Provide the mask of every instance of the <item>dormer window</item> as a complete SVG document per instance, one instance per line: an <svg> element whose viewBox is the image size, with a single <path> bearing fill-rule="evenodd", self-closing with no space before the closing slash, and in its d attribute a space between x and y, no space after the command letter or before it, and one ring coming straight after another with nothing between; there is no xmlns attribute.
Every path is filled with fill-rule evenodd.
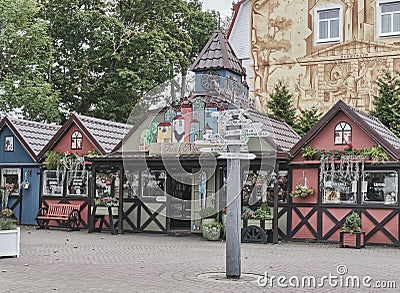
<svg viewBox="0 0 400 293"><path fill-rule="evenodd" d="M351 144L352 142L352 129L350 125L346 122L341 122L337 124L334 131L334 144L337 145L342 145Z"/></svg>
<svg viewBox="0 0 400 293"><path fill-rule="evenodd" d="M71 149L74 150L81 150L82 148L82 142L83 138L81 132L79 131L74 131L71 137Z"/></svg>

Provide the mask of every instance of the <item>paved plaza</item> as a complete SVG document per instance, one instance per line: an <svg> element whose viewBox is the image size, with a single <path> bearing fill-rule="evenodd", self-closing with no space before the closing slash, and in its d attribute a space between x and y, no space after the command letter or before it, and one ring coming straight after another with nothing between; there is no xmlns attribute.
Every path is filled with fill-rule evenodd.
<svg viewBox="0 0 400 293"><path fill-rule="evenodd" d="M362 249L339 248L338 244L294 243L266 244L242 244L242 267L243 277L239 280L228 280L224 277L225 265L225 241L207 241L199 236L174 236L144 233L111 235L105 232L88 234L86 230L71 232L56 229L44 230L37 230L33 227L21 227L21 254L19 258L0 258L0 292L239 292L400 292L400 248L372 246ZM396 285L397 289L378 289L377 286L392 286ZM356 279L360 281L360 288L352 288L357 286ZM264 277L267 272L269 281ZM314 285L312 277L317 281ZM345 287L346 283L352 287Z"/></svg>

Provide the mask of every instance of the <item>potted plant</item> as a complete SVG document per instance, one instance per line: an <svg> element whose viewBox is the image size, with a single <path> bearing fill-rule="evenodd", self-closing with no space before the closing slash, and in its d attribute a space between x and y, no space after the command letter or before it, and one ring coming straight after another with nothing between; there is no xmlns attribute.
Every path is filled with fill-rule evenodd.
<svg viewBox="0 0 400 293"><path fill-rule="evenodd" d="M199 212L200 216L202 219L202 233L204 238L206 238L206 232L204 226L204 225L216 222L216 218L218 211L213 207L208 207L201 209Z"/></svg>
<svg viewBox="0 0 400 293"><path fill-rule="evenodd" d="M359 214L353 211L351 214L346 217L345 222L340 232L340 246L345 247L360 248L365 247L365 232L362 231L361 226L361 218Z"/></svg>
<svg viewBox="0 0 400 293"><path fill-rule="evenodd" d="M248 207L244 209L243 214L242 212L243 227L246 227L251 225L260 227L264 229L265 230L271 230L272 228L272 222L273 216L271 212L271 210L266 201L263 204L254 211Z"/></svg>
<svg viewBox="0 0 400 293"><path fill-rule="evenodd" d="M214 241L219 239L220 237L222 227L223 229L223 224L222 224L218 222L213 222L211 223L202 225L205 232L206 237L205 237L206 239Z"/></svg>
<svg viewBox="0 0 400 293"><path fill-rule="evenodd" d="M308 145L303 148L302 147L301 153L302 151L302 157L308 159L306 160L310 160L313 159L318 152L318 150L313 148L312 146Z"/></svg>
<svg viewBox="0 0 400 293"><path fill-rule="evenodd" d="M293 197L298 197L305 198L314 194L314 189L310 187L309 189L309 187L298 184L295 189L289 194Z"/></svg>
<svg viewBox="0 0 400 293"><path fill-rule="evenodd" d="M4 209L1 211L0 224L0 256L14 256L19 257L20 245L20 227L17 227L15 218L13 212L9 209Z"/></svg>
<svg viewBox="0 0 400 293"><path fill-rule="evenodd" d="M111 196L108 192L104 192L99 196L95 198L96 214L97 215L108 215L108 209L110 206L113 215L117 215L118 213L119 200L116 198Z"/></svg>

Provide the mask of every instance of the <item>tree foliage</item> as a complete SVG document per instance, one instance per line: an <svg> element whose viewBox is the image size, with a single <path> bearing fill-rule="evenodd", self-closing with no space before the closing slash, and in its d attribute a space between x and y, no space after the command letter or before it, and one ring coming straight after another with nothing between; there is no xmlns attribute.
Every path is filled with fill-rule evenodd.
<svg viewBox="0 0 400 293"><path fill-rule="evenodd" d="M296 122L293 128L300 136L304 136L319 120L321 116L321 113L319 113L317 107L313 106L311 108L302 110L299 116L296 116L295 121Z"/></svg>
<svg viewBox="0 0 400 293"><path fill-rule="evenodd" d="M304 136L319 120L321 116L321 114L315 106L311 107L312 108L302 110L298 116L292 102L293 97L288 88L288 86L283 80L279 80L274 86L274 89L270 96L270 100L267 104L269 110L273 112L273 117L284 121L296 131L300 136Z"/></svg>
<svg viewBox="0 0 400 293"><path fill-rule="evenodd" d="M53 58L52 54L53 50L51 40L47 33L48 25L38 14L41 7L35 0L0 0L0 5L2 9L0 11L0 111L5 114L14 113L20 114L25 118L37 121L45 121L50 122L57 121L59 117L58 106L58 92L51 83L49 70L53 63Z"/></svg>
<svg viewBox="0 0 400 293"><path fill-rule="evenodd" d="M384 75L380 77L376 82L378 86L378 94L374 98L373 103L375 107L375 110L369 113L374 116L379 120L393 132L396 136L400 137L400 125L399 121L400 115L400 74L398 71L394 76L388 69Z"/></svg>
<svg viewBox="0 0 400 293"><path fill-rule="evenodd" d="M53 84L60 92L60 96L65 112L74 112L122 122L126 121L131 110L144 93L176 75L186 71L194 57L200 50L203 42L210 36L216 21L213 14L202 12L201 5L198 0L187 2L183 0L153 0L121 0L117 1L101 0L90 1L86 0L54 0L45 2L41 14L50 24L49 32L53 41L55 62L51 74Z"/></svg>
<svg viewBox="0 0 400 293"><path fill-rule="evenodd" d="M292 95L289 91L288 86L283 80L279 80L274 86L273 91L270 95L270 99L267 103L268 109L273 112L273 117L281 120L287 122L292 128L295 123L295 113L296 111L292 104Z"/></svg>

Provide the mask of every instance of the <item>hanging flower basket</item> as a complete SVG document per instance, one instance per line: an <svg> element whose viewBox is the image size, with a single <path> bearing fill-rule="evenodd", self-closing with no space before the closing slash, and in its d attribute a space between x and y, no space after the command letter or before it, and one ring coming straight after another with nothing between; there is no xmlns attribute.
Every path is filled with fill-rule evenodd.
<svg viewBox="0 0 400 293"><path fill-rule="evenodd" d="M298 197L305 198L314 194L314 189L298 184L295 189L289 194L293 197Z"/></svg>

